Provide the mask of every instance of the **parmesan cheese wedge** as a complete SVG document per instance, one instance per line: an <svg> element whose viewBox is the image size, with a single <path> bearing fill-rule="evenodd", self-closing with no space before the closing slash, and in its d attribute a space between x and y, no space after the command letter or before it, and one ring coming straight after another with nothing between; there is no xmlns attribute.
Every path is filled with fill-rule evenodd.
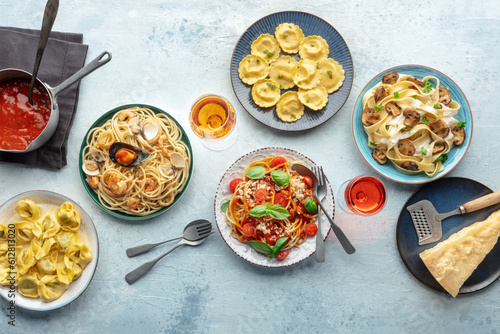
<svg viewBox="0 0 500 334"><path fill-rule="evenodd" d="M485 221L475 223L450 236L447 240L441 242L435 246L420 253L420 257L430 272L446 291L450 293L453 297L456 297L460 288L484 259L489 252L493 249L500 235L500 209L490 215Z"/></svg>

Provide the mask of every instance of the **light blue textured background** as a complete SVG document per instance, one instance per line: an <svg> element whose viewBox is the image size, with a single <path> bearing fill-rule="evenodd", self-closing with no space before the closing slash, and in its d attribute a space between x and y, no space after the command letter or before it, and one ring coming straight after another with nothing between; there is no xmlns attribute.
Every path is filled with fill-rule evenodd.
<svg viewBox="0 0 500 334"><path fill-rule="evenodd" d="M65 308L41 314L17 310L16 328L7 327L6 301L0 301L0 332L107 333L161 332L170 333L286 333L498 333L500 329L500 286L498 282L478 293L455 299L428 289L409 274L399 257L395 237L396 220L405 201L418 187L387 182L389 201L382 213L368 218L355 217L338 210L335 219L351 239L358 252L347 256L333 235L326 240L326 262L319 264L312 258L292 267L275 270L256 267L242 260L231 251L217 232L198 248L180 248L160 262L149 274L132 286L125 282L124 275L147 258L160 253L169 246L131 260L124 255L126 247L178 235L189 221L202 217L213 220L213 198L218 181L229 165L243 154L257 148L278 145L298 150L324 166L335 192L343 181L359 174L375 174L359 156L352 140L350 118L354 102L365 83L382 70L400 64L422 64L438 69L456 81L468 98L474 117L473 139L465 159L448 175L472 178L496 190L500 190L498 174L500 117L498 101L500 66L500 4L496 1L364 1L298 0L280 1L234 0L230 1L112 0L104 1L72 0L62 2L53 30L84 33L84 43L89 44L88 61L106 49L114 55L111 62L82 81L78 109L69 140L68 164L59 173L0 163L0 202L26 190L43 189L59 192L80 203L92 217L99 233L101 251L97 271L92 283L81 297ZM354 82L348 102L329 122L308 132L295 134L277 132L256 122L239 104L232 90L229 73L230 60L234 46L246 28L265 15L282 10L299 10L319 16L334 26L345 39L354 61ZM195 173L183 198L167 213L152 220L136 223L119 220L103 212L91 200L81 184L78 172L79 147L88 128L104 112L127 103L145 103L164 109L177 118L190 135L195 157ZM238 118L238 143L223 152L209 151L190 131L186 116L195 98L209 92L221 94L233 102ZM39 29L45 2L40 0L3 0L0 4L0 25Z"/></svg>

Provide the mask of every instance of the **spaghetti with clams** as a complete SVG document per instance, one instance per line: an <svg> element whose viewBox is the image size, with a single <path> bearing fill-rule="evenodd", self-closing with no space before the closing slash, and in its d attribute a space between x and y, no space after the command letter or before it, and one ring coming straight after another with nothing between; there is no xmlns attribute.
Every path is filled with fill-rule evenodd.
<svg viewBox="0 0 500 334"><path fill-rule="evenodd" d="M192 161L189 148L182 140L183 132L176 122L163 113L156 113L150 109L141 107L131 107L117 112L105 124L90 131L86 139L86 145L82 152L83 170L87 176L87 183L97 194L100 202L106 209L119 211L136 216L145 216L158 211L172 204L175 198L185 187L189 178L189 172Z"/></svg>

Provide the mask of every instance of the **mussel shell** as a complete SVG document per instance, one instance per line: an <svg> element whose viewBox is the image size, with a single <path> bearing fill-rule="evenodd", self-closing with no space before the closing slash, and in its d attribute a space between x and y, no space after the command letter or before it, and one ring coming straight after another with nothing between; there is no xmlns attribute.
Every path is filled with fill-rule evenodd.
<svg viewBox="0 0 500 334"><path fill-rule="evenodd" d="M138 147L126 143L120 142L114 142L109 149L109 156L112 161L117 164L124 167L133 167L148 159L151 155L151 153ZM119 162L115 159L115 154L121 149L127 149L131 150L137 154L137 156L132 163L128 165L124 165Z"/></svg>

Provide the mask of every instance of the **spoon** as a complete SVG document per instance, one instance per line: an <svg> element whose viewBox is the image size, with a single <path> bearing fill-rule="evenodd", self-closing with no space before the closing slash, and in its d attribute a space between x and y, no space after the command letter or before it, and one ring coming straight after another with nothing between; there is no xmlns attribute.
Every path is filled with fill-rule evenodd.
<svg viewBox="0 0 500 334"><path fill-rule="evenodd" d="M35 82L40 63L42 58L47 41L56 17L59 5L59 0L48 0L45 7L40 36L38 47L35 60L34 67L28 93L29 103L33 105L32 95Z"/></svg>
<svg viewBox="0 0 500 334"><path fill-rule="evenodd" d="M194 241L198 240L203 237L205 231L211 231L211 224L209 220L203 219L198 219L190 223L184 228L183 235L175 238L156 243L150 243L137 246L129 248L125 251L128 257L133 257L147 252L157 246L165 243L171 241L183 238L189 241Z"/></svg>
<svg viewBox="0 0 500 334"><path fill-rule="evenodd" d="M356 251L348 239L339 226L335 224L330 216L326 212L326 211L320 201L317 200L322 210L325 212L325 215L330 222L332 229L337 237L337 238L344 249L348 254L352 254ZM317 199L317 187L318 183L316 175L306 166L301 164L292 164L289 168L295 171L303 176L309 176L313 181L314 191L314 195ZM318 233L320 230L318 227Z"/></svg>

